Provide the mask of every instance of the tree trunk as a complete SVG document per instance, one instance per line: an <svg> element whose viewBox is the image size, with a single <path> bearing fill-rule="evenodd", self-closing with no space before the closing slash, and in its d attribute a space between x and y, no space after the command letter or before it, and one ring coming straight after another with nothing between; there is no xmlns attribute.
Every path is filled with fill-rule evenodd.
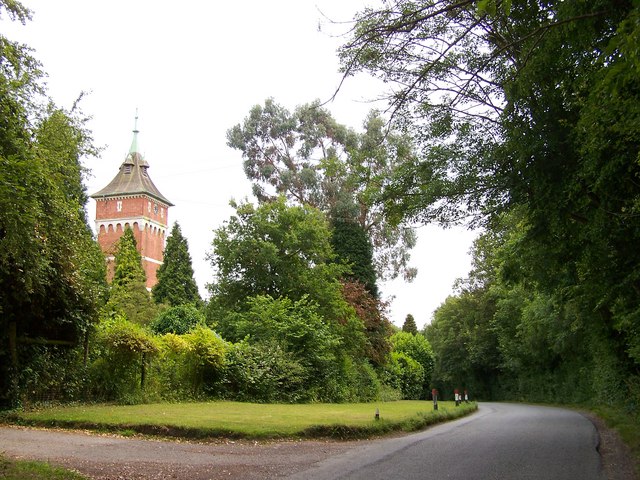
<svg viewBox="0 0 640 480"><path fill-rule="evenodd" d="M11 365L13 369L17 370L18 366L17 343L17 326L16 322L9 322L9 347L11 359Z"/></svg>
<svg viewBox="0 0 640 480"><path fill-rule="evenodd" d="M142 353L141 362L141 380L140 384L141 390L144 390L146 375L146 353L144 352Z"/></svg>
<svg viewBox="0 0 640 480"><path fill-rule="evenodd" d="M89 341L89 332L88 329L85 333L83 345L84 348L83 353L83 367L86 368L87 366L88 359Z"/></svg>

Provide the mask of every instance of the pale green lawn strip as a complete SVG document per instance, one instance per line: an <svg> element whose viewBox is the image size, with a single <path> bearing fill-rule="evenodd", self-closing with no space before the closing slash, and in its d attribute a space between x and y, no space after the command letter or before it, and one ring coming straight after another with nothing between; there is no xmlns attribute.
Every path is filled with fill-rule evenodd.
<svg viewBox="0 0 640 480"><path fill-rule="evenodd" d="M103 405L87 406L59 407L21 413L20 417L29 422L44 424L48 422L74 422L115 427L137 425L150 425L214 431L218 430L233 432L243 435L272 436L295 435L312 426L325 425L344 425L354 427L371 426L376 424L374 417L377 407L383 422L402 422L420 414L429 415L433 410L432 403L424 401L399 401L361 404L257 404L233 402L218 402L167 404L151 404L127 406ZM452 402L440 402L440 414L456 408Z"/></svg>

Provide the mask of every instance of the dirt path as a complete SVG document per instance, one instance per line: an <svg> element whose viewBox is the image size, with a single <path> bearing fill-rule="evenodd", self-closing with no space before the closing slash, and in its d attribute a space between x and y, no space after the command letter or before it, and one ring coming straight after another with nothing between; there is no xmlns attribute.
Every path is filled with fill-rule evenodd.
<svg viewBox="0 0 640 480"><path fill-rule="evenodd" d="M129 438L85 432L0 426L0 453L13 458L42 460L76 470L96 480L153 480L160 479L193 480L241 479L251 480L281 478L306 470L316 463L332 456L340 455L375 442L384 442L384 439L357 442L315 441L280 441L276 442L224 441L205 443L182 441ZM607 428L597 417L587 415L597 427L600 437L600 448L605 476L611 480L635 480L629 453L617 433Z"/></svg>
<svg viewBox="0 0 640 480"><path fill-rule="evenodd" d="M0 427L0 452L9 457L47 461L76 470L97 480L114 480L127 479L144 480L159 479L198 480L221 479L256 479L281 478L308 468L313 464L329 456L340 454L363 444L365 442L295 441L261 443L249 441L223 441L212 443L127 438L84 432L35 429L15 427Z"/></svg>

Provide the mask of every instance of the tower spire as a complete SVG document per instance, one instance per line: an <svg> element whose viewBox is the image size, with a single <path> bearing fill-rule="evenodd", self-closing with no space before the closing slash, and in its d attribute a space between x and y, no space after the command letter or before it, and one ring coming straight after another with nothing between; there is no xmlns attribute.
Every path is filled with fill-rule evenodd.
<svg viewBox="0 0 640 480"><path fill-rule="evenodd" d="M138 121L138 108L136 108L135 120L134 124L133 137L129 153L139 153L138 151L137 136L139 132L137 125Z"/></svg>

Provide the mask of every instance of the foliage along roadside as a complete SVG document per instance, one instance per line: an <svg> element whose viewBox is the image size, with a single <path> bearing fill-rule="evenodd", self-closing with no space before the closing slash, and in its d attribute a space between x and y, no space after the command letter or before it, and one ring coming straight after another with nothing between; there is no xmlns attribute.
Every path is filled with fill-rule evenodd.
<svg viewBox="0 0 640 480"><path fill-rule="evenodd" d="M474 272L436 312L426 334L436 353L434 383L451 387L462 382L478 397L546 402L586 402L622 406L640 417L640 182L640 75L640 2L601 0L591 2L533 1L432 2L427 0L399 0L361 10L339 52L345 77L361 72L373 75L389 86L387 99L395 119L417 143L418 156L406 158L377 195L388 218L446 225L469 223L485 228L475 247Z"/></svg>
<svg viewBox="0 0 640 480"><path fill-rule="evenodd" d="M175 423L168 419L162 424L121 422L116 419L109 421L94 421L63 419L53 414L44 418L30 418L28 413L16 411L4 414L1 418L6 422L19 425L53 428L79 429L130 435L132 432L145 435L178 438L201 439L221 438L234 439L303 439L326 438L345 440L351 440L369 438L397 432L411 432L420 430L432 425L456 419L474 413L479 406L473 402L455 407L453 402L440 402L438 410L433 411L430 404L425 402L425 410L420 410L408 415L390 419L384 417L384 407L380 420L374 420L372 414L371 421L358 424L350 421L347 414L341 420L309 425L307 421L292 430L288 419L283 415L282 420L262 430L244 429L243 425L232 422L225 425L223 421L219 426L195 426L181 425L178 418ZM283 405L282 407L295 409L297 405ZM269 405L253 405L267 409ZM367 404L372 411L376 404Z"/></svg>

